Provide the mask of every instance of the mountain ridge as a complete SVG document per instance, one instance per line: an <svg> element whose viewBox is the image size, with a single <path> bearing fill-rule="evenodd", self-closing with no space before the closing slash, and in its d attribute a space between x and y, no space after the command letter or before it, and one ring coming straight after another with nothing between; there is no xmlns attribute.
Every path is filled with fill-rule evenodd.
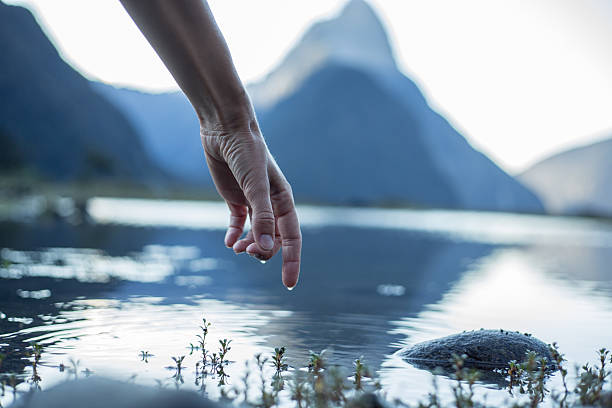
<svg viewBox="0 0 612 408"><path fill-rule="evenodd" d="M487 157L475 148L440 114L431 108L424 95L413 81L400 72L395 62L385 29L372 8L363 0L351 0L336 17L314 24L274 70L260 82L248 87L257 108L263 103L262 113L274 112L274 105L281 102L286 95L283 91L283 77L293 78L292 86L299 87L316 69L323 69L327 65L342 64L355 67L367 72L405 107L407 112L418 112L415 116L419 124L419 136L429 146L435 166L452 181L458 196L456 207L476 209L492 209L527 212L543 212L543 207L537 197L518 181L506 173ZM366 55L372 53L373 43L383 48L371 64ZM308 60L309 50L315 50L311 65L295 67L301 60ZM353 34L356 30L361 37L372 37L377 39L366 46ZM261 94L261 89L272 89L272 94ZM360 21L347 28L347 21ZM333 39L341 31L340 40ZM320 49L327 59L321 59Z"/></svg>
<svg viewBox="0 0 612 408"><path fill-rule="evenodd" d="M518 178L538 193L549 211L556 214L579 215L591 215L612 217L612 184L609 177L612 173L612 137L592 143L574 147L547 157L536 163L520 174Z"/></svg>
<svg viewBox="0 0 612 408"><path fill-rule="evenodd" d="M441 115L431 108L417 85L398 70L384 26L365 0L351 0L337 17L314 24L272 72L262 81L247 88L254 102L264 136L294 188L296 200L306 199L312 202L377 205L388 203L438 207L542 213L544 208L536 195L478 151ZM148 117L152 131L144 133L149 143L158 143L159 160L178 170L189 161L196 161L189 152L183 155L182 163L176 164L176 154L181 148L196 151L194 136L176 132L176 137L164 137L162 133L172 133L171 125L158 119L165 114L160 110L165 103L168 110L176 109L176 103L170 100L175 96L163 95L156 98L166 101L157 105L142 98L140 103L132 104L130 117L136 122ZM368 159L363 147L354 142L368 140L366 132L374 132L381 119L393 117L397 126L379 126L380 139L395 147L380 153L384 165L374 166L356 159ZM105 95L120 106L126 104L125 95L106 87ZM337 150L330 154L320 148L330 141L336 142L343 138L347 143L335 145ZM387 167L387 163L400 163L407 178ZM361 180L362 188L356 185L338 180ZM403 162L406 157L414 157L412 168ZM410 156L410 145L421 154ZM198 167L203 160L199 156L192 169ZM420 175L421 181L412 178L412 173ZM307 178L303 174L315 174L319 176ZM364 100L352 101L347 95ZM329 104L328 100L337 100L337 105ZM335 179L336 183L326 183L327 179ZM303 87L316 87L316 92ZM368 95L377 99L368 102ZM326 87L319 85L324 79ZM352 124L361 123L361 128Z"/></svg>
<svg viewBox="0 0 612 408"><path fill-rule="evenodd" d="M64 61L42 30L29 10L0 2L0 53L3 57L3 63L0 69L0 130L2 134L3 151L9 145L19 157L19 167L25 167L48 179L63 181L99 179L128 180L140 182L163 179L165 176L144 153L141 141L128 120L120 110L92 90L89 82Z"/></svg>
<svg viewBox="0 0 612 408"><path fill-rule="evenodd" d="M364 0L350 0L339 14L332 18L314 23L304 34L281 61L260 81L248 85L247 87L254 104L262 111L266 110L298 88L303 81L316 70L330 60L334 63L355 66L365 69L385 69L396 68L395 58L385 29L375 12Z"/></svg>

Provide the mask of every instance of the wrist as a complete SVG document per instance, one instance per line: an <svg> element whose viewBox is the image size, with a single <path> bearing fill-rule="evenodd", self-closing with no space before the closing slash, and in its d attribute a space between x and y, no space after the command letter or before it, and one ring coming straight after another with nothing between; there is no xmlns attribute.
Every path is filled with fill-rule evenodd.
<svg viewBox="0 0 612 408"><path fill-rule="evenodd" d="M251 132L258 130L257 122L254 110L245 89L231 97L227 97L222 100L218 100L213 103L206 106L194 106L200 123L201 133L206 136L227 136L238 133Z"/></svg>

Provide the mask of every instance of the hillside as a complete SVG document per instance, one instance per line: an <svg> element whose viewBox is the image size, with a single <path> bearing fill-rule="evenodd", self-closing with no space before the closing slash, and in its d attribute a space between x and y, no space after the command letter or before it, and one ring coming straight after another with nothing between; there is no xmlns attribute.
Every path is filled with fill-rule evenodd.
<svg viewBox="0 0 612 408"><path fill-rule="evenodd" d="M143 137L146 151L160 167L170 174L188 183L199 184L210 184L212 180L208 177L199 132L199 123L192 107L182 92L175 92L152 94L129 89L119 88L97 82L92 82L92 87L111 101L129 117L133 125Z"/></svg>
<svg viewBox="0 0 612 408"><path fill-rule="evenodd" d="M612 173L612 138L600 142L575 148L556 154L537 163L518 176L520 180L533 189L542 199L548 211L559 214L612 216L612 183L610 177Z"/></svg>
<svg viewBox="0 0 612 408"><path fill-rule="evenodd" d="M2 170L27 169L46 179L64 181L101 179L143 182L164 180L165 176L148 157L138 134L121 111L93 90L88 81L65 62L43 32L30 12L24 8L0 3L0 54L2 61L0 65L0 148L3 161Z"/></svg>
<svg viewBox="0 0 612 408"><path fill-rule="evenodd" d="M413 145L425 145L427 165L412 170L418 173L423 185L447 188L446 197L455 197L444 207L527 212L543 212L543 207L537 197L518 181L506 173L479 151L475 150L463 136L443 117L430 107L420 89L397 68L391 47L382 24L370 6L364 0L352 0L336 18L316 23L278 65L264 80L249 87L249 91L259 112L266 118L262 126L273 147L275 142L267 127L273 127L275 132L293 135L295 131L285 118L286 110L284 99L293 99L292 94L308 84L311 76L330 65L351 67L364 73L375 86L396 104L395 111L403 111L402 115L413 120L412 126L398 126L377 131L377 140L383 139L397 147L388 156L381 156L381 161L389 160L400 164ZM386 191L377 191L371 195L370 202L384 201L383 196L392 201L399 195L405 198L424 193L416 202L426 202L431 206L439 206L438 202L428 200L429 189L406 191L402 180L392 173L361 171L363 165L353 168L366 183L388 177ZM351 141L369 137L370 127L366 126L361 130L355 128L340 135L348 141L342 152L342 158L352 162L352 157L360 155L359 147ZM309 109L317 109L315 99L327 106L326 99L330 97L326 92L298 107L294 100L295 116L309 116L313 125L320 129L326 124L309 114ZM387 108L370 102L367 115L360 118L362 124L366 117L374 127L383 123ZM334 107L335 121L349 121L357 119L355 112L346 105ZM365 98L364 94L356 95L353 89L335 86L334 92ZM313 154L318 142L326 143L314 133L310 138L310 153ZM281 161L283 156L289 155L288 162L296 160L289 151L277 150L276 155ZM323 165L330 171L338 164L327 160ZM285 123L286 127L282 131L274 121ZM445 182L439 183L440 174ZM283 106L280 114L278 106ZM424 164L423 160L414 163Z"/></svg>
<svg viewBox="0 0 612 408"><path fill-rule="evenodd" d="M383 25L369 5L364 0L351 0L336 18L315 23L279 64L260 82L247 87L259 116L263 133L273 153L293 185L296 199L324 203L381 205L387 203L436 207L526 212L543 212L543 206L534 194L477 150L442 116L432 109L415 83L399 71ZM195 118L181 94L144 95L97 85L97 89L129 114L133 122L139 126L158 163L173 173L192 178L202 164L199 141L194 140Z"/></svg>

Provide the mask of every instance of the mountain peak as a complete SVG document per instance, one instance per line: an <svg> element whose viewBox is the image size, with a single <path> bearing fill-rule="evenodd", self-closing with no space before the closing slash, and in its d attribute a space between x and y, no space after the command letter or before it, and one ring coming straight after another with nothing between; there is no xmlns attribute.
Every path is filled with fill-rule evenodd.
<svg viewBox="0 0 612 408"><path fill-rule="evenodd" d="M370 23L381 24L377 16L371 6L364 0L349 0L346 4L342 10L337 17L336 20L340 20L351 21L358 24L363 23Z"/></svg>
<svg viewBox="0 0 612 408"><path fill-rule="evenodd" d="M311 74L326 63L335 63L368 70L381 70L396 69L395 59L384 26L370 5L364 0L350 0L337 16L331 19L318 22L311 26L277 67L262 81L248 88L256 106L261 109L268 108L293 91Z"/></svg>

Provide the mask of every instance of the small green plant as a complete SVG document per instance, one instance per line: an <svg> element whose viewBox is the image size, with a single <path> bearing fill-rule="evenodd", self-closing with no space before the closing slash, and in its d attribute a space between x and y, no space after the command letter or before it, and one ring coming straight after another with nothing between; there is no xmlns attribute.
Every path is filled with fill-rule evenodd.
<svg viewBox="0 0 612 408"><path fill-rule="evenodd" d="M71 367L67 369L69 373L74 375L74 376L75 381L78 377L78 371L80 363L80 360L76 360L72 358L70 358L69 360Z"/></svg>
<svg viewBox="0 0 612 408"><path fill-rule="evenodd" d="M174 361L175 365L174 367L168 367L166 368L174 370L174 374L170 377L175 380L174 381L177 388L178 389L180 384L184 384L184 379L182 374L183 364L183 362L185 357L184 355L182 356L172 357L170 358Z"/></svg>
<svg viewBox="0 0 612 408"><path fill-rule="evenodd" d="M220 364L224 364L226 361L226 356L229 351L232 348L228 345L232 342L232 340L224 339L223 340L219 340L220 346L219 352L219 356Z"/></svg>
<svg viewBox="0 0 612 408"><path fill-rule="evenodd" d="M354 364L354 383L356 391L364 389L362 383L364 378L371 378L372 376L367 366L362 362L363 356L355 360L353 366Z"/></svg>
<svg viewBox="0 0 612 408"><path fill-rule="evenodd" d="M229 384L228 368L230 363L227 358L232 341L228 339L219 340L219 352L207 353L204 348L210 325L204 318L197 344L191 348L204 350L203 359L195 358L195 384L200 387L202 395L206 395L206 384L210 384L210 380L218 379L219 393L223 402L248 408L276 408L280 406L300 408L359 408L363 407L428 408L483 408L487 406L486 401L477 400L475 391L482 372L466 367L466 355L453 356L453 381L450 387L451 392L449 401L442 400L435 370L433 375L432 391L428 393L426 400L415 405L398 400L388 402L382 397L376 377L367 367L362 356L354 361L352 373L346 368L333 365L328 352L324 350L319 353L311 351L305 367L290 369L286 362L287 352L285 347L275 348L273 353L267 357L257 353L252 366L247 360L243 376L236 386ZM594 365L586 364L577 368L576 379L568 378L565 359L556 343L550 346L551 361L544 359L532 352L528 352L522 362L510 361L505 370L499 371L507 376L510 400L501 405L516 408L532 408L544 406L554 406L560 408L576 408L584 406L612 407L612 391L610 384L612 356L608 349L597 350L597 360ZM174 376L158 382L160 388L172 378L177 389L184 382L182 374L187 367L186 355L171 357L174 364L167 369L174 370ZM24 377L5 374L1 379L1 396L5 394L5 387L12 387L14 400ZM34 342L28 349L34 377L42 358L43 348ZM87 376L94 374L90 369L79 370L80 361L71 359L67 371L76 377L79 372ZM552 373L551 367L558 370L562 386L549 391L546 385ZM140 360L145 361L153 354L142 349L139 354ZM253 390L253 376L259 376L258 388ZM3 359L6 365L6 356L0 356L0 365ZM31 378L29 382L38 383ZM64 366L60 364L60 372Z"/></svg>
<svg viewBox="0 0 612 408"><path fill-rule="evenodd" d="M463 355L459 356L455 354L452 356L453 367L455 371L454 376L457 381L455 385L452 388L453 395L455 399L455 403L457 408L466 407L475 407L474 398L474 385L480 376L480 371L473 369L467 369L465 366L465 360L467 359L467 355ZM467 382L467 387L463 384Z"/></svg>
<svg viewBox="0 0 612 408"><path fill-rule="evenodd" d="M276 370L276 373L279 374L288 369L288 364L284 363L286 348L284 347L278 347L274 349L274 352L272 362Z"/></svg>
<svg viewBox="0 0 612 408"><path fill-rule="evenodd" d="M308 384L307 374L301 371L296 370L294 374L293 379L289 383L290 396L291 400L295 401L297 405L297 408L303 408L308 405L312 398L312 391Z"/></svg>
<svg viewBox="0 0 612 408"><path fill-rule="evenodd" d="M562 393L554 392L550 395L553 401L557 402L560 408L564 408L567 406L566 403L569 393L567 382L567 369L564 367L564 363L566 360L563 355L559 351L558 344L555 342L548 346L554 363L559 371L562 379L563 389Z"/></svg>
<svg viewBox="0 0 612 408"><path fill-rule="evenodd" d="M259 372L261 383L261 388L260 401L254 405L259 408L270 408L278 404L278 391L273 389L270 391L268 390L264 368L268 362L268 358L264 357L260 354L258 354L255 356L257 368Z"/></svg>
<svg viewBox="0 0 612 408"><path fill-rule="evenodd" d="M207 357L206 346L206 338L208 334L211 323L207 322L206 318L203 318L201 327L200 325L201 333L197 335L198 341L198 346L202 352L202 361L205 362ZM192 349L194 348L192 345Z"/></svg>
<svg viewBox="0 0 612 408"><path fill-rule="evenodd" d="M220 363L220 360L217 354L217 353L212 352L209 356L210 365L212 370L213 372Z"/></svg>
<svg viewBox="0 0 612 408"><path fill-rule="evenodd" d="M19 383L17 376L15 374L11 374L8 379L8 383L9 385L12 389L13 400L17 399L16 398L17 392L17 386Z"/></svg>
<svg viewBox="0 0 612 408"><path fill-rule="evenodd" d="M148 360L149 358L155 356L148 351L141 350L139 354L140 357L142 362L148 363Z"/></svg>
<svg viewBox="0 0 612 408"><path fill-rule="evenodd" d="M43 350L42 346L37 343L34 343L31 345L32 349L31 355L33 356L32 365L32 375L30 378L31 383L38 389L40 389L40 383L42 379L41 378L38 373L38 365L42 356L42 350Z"/></svg>
<svg viewBox="0 0 612 408"><path fill-rule="evenodd" d="M439 397L439 388L437 379L437 375L434 374L432 377L432 388L433 390L428 393L428 400L426 403L420 402L417 408L442 408L442 406ZM405 406L407 405L400 401L396 401L396 405L401 406Z"/></svg>
<svg viewBox="0 0 612 408"><path fill-rule="evenodd" d="M181 373L183 367L183 363L185 356L183 355L184 356L172 357L171 357L172 359L175 363L175 368L177 372L177 373Z"/></svg>
<svg viewBox="0 0 612 408"><path fill-rule="evenodd" d="M588 363L582 366L582 371L577 374L579 380L577 384L575 392L579 397L580 403L584 405L594 405L601 399L603 388L607 378L611 373L607 368L607 364L612 362L612 358L610 358L610 351L604 348L603 348L598 351L599 356L599 366L591 367Z"/></svg>
<svg viewBox="0 0 612 408"><path fill-rule="evenodd" d="M309 351L310 355L310 360L308 366L309 371L313 372L317 374L325 368L325 359L327 352L326 348L319 353L316 353L312 351Z"/></svg>

